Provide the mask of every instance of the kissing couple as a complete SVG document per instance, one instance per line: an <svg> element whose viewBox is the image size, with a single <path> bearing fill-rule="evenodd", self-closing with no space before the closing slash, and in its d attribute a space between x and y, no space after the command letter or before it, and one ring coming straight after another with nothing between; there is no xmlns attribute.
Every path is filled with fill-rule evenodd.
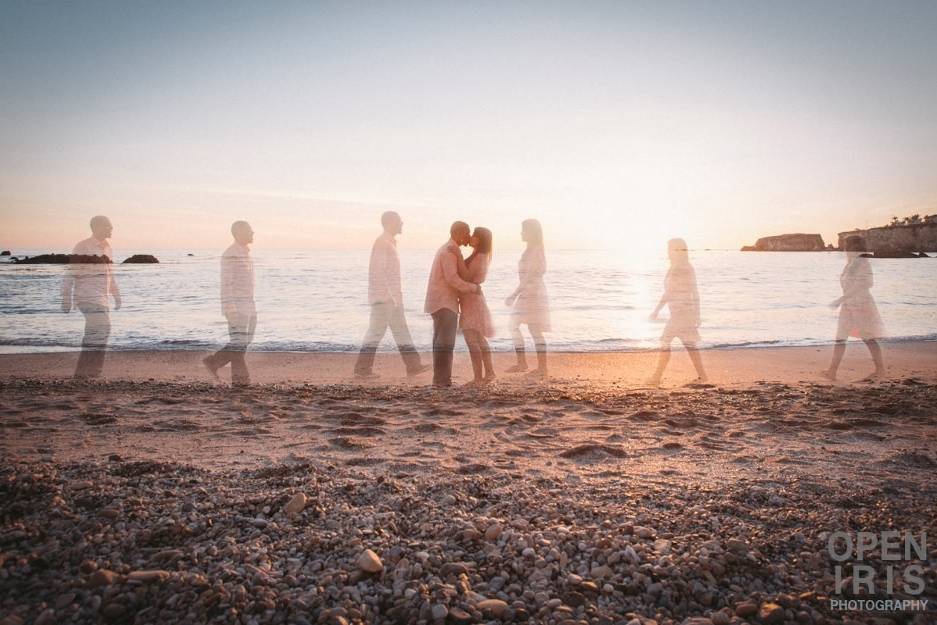
<svg viewBox="0 0 937 625"><path fill-rule="evenodd" d="M473 233L467 223L457 220L450 228L450 238L436 253L429 276L424 311L433 317L433 385L439 387L451 387L452 363L457 330L461 329L470 355L475 378L466 385L477 386L486 384L495 378L488 341L494 334L493 322L481 285L485 281L492 256L492 233L488 228L477 227ZM461 250L461 246L471 246L474 251L464 260Z"/></svg>

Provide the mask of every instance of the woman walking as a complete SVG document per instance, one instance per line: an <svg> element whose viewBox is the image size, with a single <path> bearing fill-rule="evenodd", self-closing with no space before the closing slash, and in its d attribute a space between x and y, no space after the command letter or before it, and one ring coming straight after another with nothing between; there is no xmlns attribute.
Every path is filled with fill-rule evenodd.
<svg viewBox="0 0 937 625"><path fill-rule="evenodd" d="M839 279L843 294L830 304L833 309L839 309L839 317L831 364L821 375L834 382L846 348L846 342L850 336L863 339L872 357L875 369L866 379L881 377L885 372L881 347L876 340L884 336L884 326L874 299L869 291L874 284L872 268L868 258L861 256L867 249L865 241L862 237L854 235L847 238L844 246L847 253L847 261Z"/></svg>
<svg viewBox="0 0 937 625"><path fill-rule="evenodd" d="M683 239L677 238L668 241L668 256L671 264L665 278L665 291L650 317L654 321L665 304L669 309L670 317L662 334L657 369L648 382L653 386L659 386L663 375L671 356L671 345L674 338L680 338L697 372L698 377L696 382L703 383L707 380L700 353L696 347L699 341L700 309L698 289L695 272L689 260L687 244Z"/></svg>
<svg viewBox="0 0 937 625"><path fill-rule="evenodd" d="M528 219L522 222L521 238L527 245L518 264L519 285L505 301L506 306L512 308L511 323L511 331L518 362L507 372L523 372L528 370L524 339L519 326L526 325L535 345L537 357L537 368L529 373L532 377L545 378L547 374L546 343L543 333L551 331L551 325L547 291L544 281L546 263L542 229L540 222L534 219Z"/></svg>

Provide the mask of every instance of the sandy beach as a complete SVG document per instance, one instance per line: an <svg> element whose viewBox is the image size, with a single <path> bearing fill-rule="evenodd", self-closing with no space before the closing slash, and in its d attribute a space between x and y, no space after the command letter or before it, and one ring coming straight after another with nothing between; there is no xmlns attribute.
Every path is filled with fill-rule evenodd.
<svg viewBox="0 0 937 625"><path fill-rule="evenodd" d="M937 536L937 486L937 343L900 343L888 345L889 378L871 383L823 384L814 373L826 363L826 347L706 351L712 383L694 386L685 354L677 352L662 390L641 387L655 354L552 354L552 379L540 384L507 375L490 388L438 390L404 376L397 354L381 354L376 368L384 377L366 385L353 383L351 354L248 354L255 386L237 390L211 383L197 352L111 352L102 382L69 381L75 353L0 356L2 531L0 535L0 623L454 623L493 622L726 625L732 623L931 623L934 612L876 613L830 609L835 579L825 543L830 532L897 529ZM862 378L868 365L860 346L851 346L841 372L845 380ZM934 597L936 551L930 541L925 596ZM467 380L467 357L457 353L456 376ZM511 355L499 354L495 366L502 371Z"/></svg>

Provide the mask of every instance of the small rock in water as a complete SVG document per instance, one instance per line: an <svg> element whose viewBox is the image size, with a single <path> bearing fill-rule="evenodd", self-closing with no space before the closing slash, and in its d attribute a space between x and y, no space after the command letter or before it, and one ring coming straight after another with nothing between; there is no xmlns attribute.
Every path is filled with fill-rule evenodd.
<svg viewBox="0 0 937 625"><path fill-rule="evenodd" d="M371 549L365 549L359 556L357 560L358 567L363 571L369 573L378 573L382 571L384 567L379 557Z"/></svg>

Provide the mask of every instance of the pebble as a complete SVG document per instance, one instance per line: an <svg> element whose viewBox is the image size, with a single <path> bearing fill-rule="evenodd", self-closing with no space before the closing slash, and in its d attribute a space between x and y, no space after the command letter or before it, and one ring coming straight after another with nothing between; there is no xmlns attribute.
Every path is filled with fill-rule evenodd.
<svg viewBox="0 0 937 625"><path fill-rule="evenodd" d="M358 557L357 562L359 569L367 573L378 573L382 571L384 567L382 562L375 552L369 549L365 549Z"/></svg>
<svg viewBox="0 0 937 625"><path fill-rule="evenodd" d="M307 503L307 499L304 493L300 492L294 495L284 506L283 511L287 516L294 516L300 514L304 509Z"/></svg>
<svg viewBox="0 0 937 625"><path fill-rule="evenodd" d="M651 539L655 537L655 531L651 528L640 526L635 526L633 530L634 535L640 538L645 539Z"/></svg>
<svg viewBox="0 0 937 625"><path fill-rule="evenodd" d="M52 625L56 623L55 610L50 608L48 608L41 612L34 622L34 625Z"/></svg>
<svg viewBox="0 0 937 625"><path fill-rule="evenodd" d="M498 599L487 599L476 604L476 608L485 613L489 613L494 616L500 618L508 607L505 601Z"/></svg>
<svg viewBox="0 0 937 625"><path fill-rule="evenodd" d="M764 602L761 606L758 612L758 616L760 620L769 625L780 623L784 620L784 610L780 605L770 602Z"/></svg>
<svg viewBox="0 0 937 625"><path fill-rule="evenodd" d="M757 604L749 601L746 601L736 605L735 614L740 617L745 618L752 616L758 612L759 608Z"/></svg>
<svg viewBox="0 0 937 625"><path fill-rule="evenodd" d="M116 582L119 577L115 572L105 569L98 569L89 576L88 583L89 587L95 588L112 585Z"/></svg>
<svg viewBox="0 0 937 625"><path fill-rule="evenodd" d="M145 583L162 582L170 578L171 574L167 571L163 570L141 570L132 572L127 577L127 582L134 582Z"/></svg>

